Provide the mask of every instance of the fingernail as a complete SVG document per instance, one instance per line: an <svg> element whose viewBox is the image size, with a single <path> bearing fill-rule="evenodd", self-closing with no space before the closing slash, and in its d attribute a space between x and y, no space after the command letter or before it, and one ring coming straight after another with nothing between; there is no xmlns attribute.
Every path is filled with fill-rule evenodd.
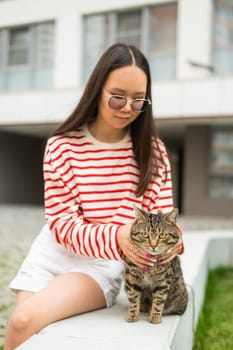
<svg viewBox="0 0 233 350"><path fill-rule="evenodd" d="M145 265L143 268L144 271L147 271L148 269L147 265L146 267Z"/></svg>
<svg viewBox="0 0 233 350"><path fill-rule="evenodd" d="M162 262L158 265L163 266L164 264L164 262Z"/></svg>
<svg viewBox="0 0 233 350"><path fill-rule="evenodd" d="M157 261L157 259L156 258L152 258L151 261L153 261L155 264Z"/></svg>
<svg viewBox="0 0 233 350"><path fill-rule="evenodd" d="M149 253L145 253L145 257L149 259L150 258L150 254Z"/></svg>
<svg viewBox="0 0 233 350"><path fill-rule="evenodd" d="M172 249L168 249L167 251L167 255L168 254L172 252Z"/></svg>

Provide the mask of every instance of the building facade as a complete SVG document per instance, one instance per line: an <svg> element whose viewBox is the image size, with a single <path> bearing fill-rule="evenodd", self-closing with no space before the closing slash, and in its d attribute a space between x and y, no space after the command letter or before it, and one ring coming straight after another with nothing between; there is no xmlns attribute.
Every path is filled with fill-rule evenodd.
<svg viewBox="0 0 233 350"><path fill-rule="evenodd" d="M87 0L83 2L75 0L0 0L0 160L1 164L0 179L0 203L43 203L42 161L43 155L43 144L51 129L66 118L76 105L85 83L100 54L112 43L119 41L136 45L144 52L150 63L153 82L153 110L160 136L166 143L171 157L174 185L175 204L184 215L233 216L233 0L181 0L177 1L157 0L146 1L138 0Z"/></svg>

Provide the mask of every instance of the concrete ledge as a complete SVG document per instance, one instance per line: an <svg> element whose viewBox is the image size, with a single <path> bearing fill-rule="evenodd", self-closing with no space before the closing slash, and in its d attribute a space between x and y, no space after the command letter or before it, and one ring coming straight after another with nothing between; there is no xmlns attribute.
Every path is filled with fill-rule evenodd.
<svg viewBox="0 0 233 350"><path fill-rule="evenodd" d="M233 230L224 230L222 231L205 231L201 234L200 231L193 231L184 235L184 241L186 249L185 253L182 257L182 266L186 284L190 287L189 296L190 296L189 305L184 315L180 318L175 330L173 339L165 350L171 349L174 350L191 350L192 348L194 332L196 327L200 311L204 300L206 285L208 274L208 270L220 266L233 266ZM192 326L192 330L190 334L190 326Z"/></svg>
<svg viewBox="0 0 233 350"><path fill-rule="evenodd" d="M208 270L220 265L223 266L233 266L233 230L226 230L222 231L203 231L203 233L193 231L184 234L185 254L181 257L181 261L185 280L187 284L189 293L189 301L187 309L183 316L165 316L161 325L153 325L148 322L146 315L141 314L140 320L135 323L128 323L123 320L127 309L127 300L123 289L118 298L117 302L112 308L100 310L66 319L49 325L38 334L34 336L16 349L21 350L26 350L30 349L37 350L54 348L58 350L66 348L70 350L77 349L94 350L114 350L134 348L134 350L192 350L193 336L201 306L203 302L208 272Z"/></svg>

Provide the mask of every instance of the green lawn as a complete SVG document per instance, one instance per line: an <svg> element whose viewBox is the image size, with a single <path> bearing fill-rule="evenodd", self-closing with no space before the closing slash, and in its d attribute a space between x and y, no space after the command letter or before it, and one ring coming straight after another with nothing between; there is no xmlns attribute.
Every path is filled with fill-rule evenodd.
<svg viewBox="0 0 233 350"><path fill-rule="evenodd" d="M222 268L218 268L209 272L204 304L200 314L196 331L193 350L233 350L233 269Z"/></svg>

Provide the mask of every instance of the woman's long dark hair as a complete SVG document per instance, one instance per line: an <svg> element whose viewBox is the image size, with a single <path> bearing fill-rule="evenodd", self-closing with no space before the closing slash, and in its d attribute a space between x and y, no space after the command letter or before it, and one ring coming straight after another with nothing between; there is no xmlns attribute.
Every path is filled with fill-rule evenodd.
<svg viewBox="0 0 233 350"><path fill-rule="evenodd" d="M73 131L94 119L98 113L98 106L103 87L110 73L116 69L134 64L145 72L147 79L147 87L146 96L152 101L151 86L151 76L148 62L144 55L135 46L118 43L109 47L103 54L97 63L87 83L82 96L77 106L68 118L53 132L51 136L61 135L69 131ZM139 168L140 174L140 178L136 192L138 197L144 193L151 179L152 175L155 171L155 160L152 142L153 136L156 140L156 130L152 112L152 108L149 104L146 109L134 120L130 126L130 131L135 158Z"/></svg>

